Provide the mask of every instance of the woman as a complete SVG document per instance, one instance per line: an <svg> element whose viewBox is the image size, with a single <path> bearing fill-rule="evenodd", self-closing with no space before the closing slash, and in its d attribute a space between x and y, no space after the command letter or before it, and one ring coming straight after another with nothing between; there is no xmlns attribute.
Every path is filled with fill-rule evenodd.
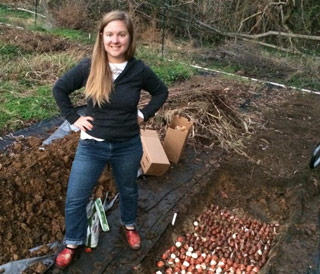
<svg viewBox="0 0 320 274"><path fill-rule="evenodd" d="M72 124L81 130L80 139L68 183L65 211L66 228L65 247L58 255L56 259L56 267L63 268L69 266L80 246L85 243L87 227L86 207L90 195L107 162L111 164L114 177L120 195L120 207L121 221L128 244L133 249L139 249L141 245L141 240L136 228L136 219L138 203L138 189L136 179L137 173L142 155L142 149L139 124L153 116L158 109L163 105L168 95L167 88L148 66L134 58L136 44L134 31L132 22L127 13L119 11L113 11L104 15L101 20L91 60L86 58L59 79L54 86L53 91L54 96L63 116ZM72 104L68 94L84 86L88 102L85 116L79 116ZM151 95L151 101L141 110L137 110L141 89L148 91Z"/></svg>

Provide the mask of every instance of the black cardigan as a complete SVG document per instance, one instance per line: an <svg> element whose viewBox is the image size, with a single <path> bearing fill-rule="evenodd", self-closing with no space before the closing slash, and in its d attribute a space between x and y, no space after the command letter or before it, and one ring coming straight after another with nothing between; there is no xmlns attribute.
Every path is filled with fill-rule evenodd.
<svg viewBox="0 0 320 274"><path fill-rule="evenodd" d="M139 60L132 58L128 62L125 68L114 82L114 88L109 97L111 103L103 103L100 109L97 105L93 106L92 99L88 100L86 112L86 116L91 116L94 118L93 125L93 129L86 132L94 137L109 140L117 140L130 138L139 134L140 128L137 122L137 108L140 97L140 93L142 89L148 91L151 95L151 99L149 103L140 110L144 116L144 120L146 121L155 114L158 109L164 104L168 96L168 89L149 67ZM85 86L89 75L91 63L91 59L84 59L59 79L58 79L53 88L53 94L62 115L71 125L80 117L73 106L69 96L72 92Z"/></svg>

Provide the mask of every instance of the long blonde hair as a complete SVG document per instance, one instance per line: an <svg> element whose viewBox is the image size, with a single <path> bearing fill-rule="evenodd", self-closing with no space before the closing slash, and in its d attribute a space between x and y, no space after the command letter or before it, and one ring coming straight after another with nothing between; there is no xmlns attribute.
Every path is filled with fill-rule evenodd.
<svg viewBox="0 0 320 274"><path fill-rule="evenodd" d="M134 56L136 47L136 41L134 29L132 21L130 17L126 12L120 11L112 11L107 13L101 18L97 35L93 51L91 63L91 68L89 76L86 85L86 90L85 94L87 99L92 99L94 105L98 104L99 108L105 102L109 102L109 97L111 92L113 88L112 73L109 66L108 57L107 53L104 47L103 38L103 31L106 25L108 25L111 21L120 20L124 22L127 28L129 35L130 39L129 46L125 54L125 59L128 60Z"/></svg>

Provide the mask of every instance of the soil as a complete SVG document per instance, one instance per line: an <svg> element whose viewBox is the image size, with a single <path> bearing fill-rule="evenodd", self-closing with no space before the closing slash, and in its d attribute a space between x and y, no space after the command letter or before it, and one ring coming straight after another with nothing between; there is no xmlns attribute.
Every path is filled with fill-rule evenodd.
<svg viewBox="0 0 320 274"><path fill-rule="evenodd" d="M266 224L280 224L280 229L272 244L272 248L268 256L268 260L259 273L319 273L319 190L320 170L309 170L310 155L315 145L319 140L319 121L316 117L319 112L319 97L311 94L288 93L284 91L285 95L278 104L269 104L262 110L264 123L246 142L246 153L248 157L244 157L233 153L226 155L220 162L220 167L213 172L201 193L190 198L186 203L187 211L184 218L174 227L168 230L163 237L143 261L138 272L147 273L146 269L159 270L156 266L157 261L162 260L162 256L177 240L178 236L184 236L195 231L193 223L209 206L213 204L230 211L234 214L246 218L254 219Z"/></svg>
<svg viewBox="0 0 320 274"><path fill-rule="evenodd" d="M59 38L48 34L36 32L25 30L21 31L21 30L8 27L4 26L1 26L1 30L2 40L17 47L24 52L31 53L29 52L42 54L45 53L59 52L72 51L85 51L90 52L90 46L86 46L71 42L67 39Z"/></svg>
<svg viewBox="0 0 320 274"><path fill-rule="evenodd" d="M0 238L3 243L0 253L0 264L25 258L44 255L50 251L48 247L42 245L63 240L64 230L64 210L65 196L68 178L77 143L78 133L74 133L62 139L57 140L50 145L43 148L41 145L43 139L34 137L18 140L14 143L0 156L1 208L0 224L2 228L6 228L1 231ZM99 183L95 190L95 196L104 199L106 191L110 192L110 196L114 196L116 191L110 171L106 169L100 178ZM38 250L33 252L29 252L29 248L43 246Z"/></svg>
<svg viewBox="0 0 320 274"><path fill-rule="evenodd" d="M195 165L200 161L207 163L203 167L211 171L196 188L185 189L189 197L178 202L183 209L175 226L169 228L145 257L134 269L135 273L152 273L157 270L156 262L164 251L170 247L178 235L184 235L193 228L192 223L212 203L229 210L240 216L247 216L262 223L279 224L279 230L272 244L272 248L260 273L319 273L319 204L320 169L310 170L308 166L312 151L319 140L320 132L319 105L320 97L312 94L305 94L258 84L231 80L214 75L204 75L176 85L171 90L167 108L147 125L156 127L163 139L166 121L163 113L174 110L185 114L194 119L195 125L188 140L186 151L193 150L195 154L188 164ZM56 141L40 150L43 138L39 137L17 139L0 157L0 182L1 186L0 235L0 265L9 262L53 252L44 246L33 254L28 251L31 248L62 240L64 231L64 205L67 182L79 135L75 133ZM229 120L226 130L234 135L231 139L219 139L219 132L210 135L213 131L208 120L203 118L224 113ZM106 191L110 191L112 197L116 191L110 171L107 167L95 191L96 196L103 198ZM197 102L215 102L211 106L218 106L219 111L208 108L205 116L198 112L190 112L196 94ZM25 273L42 273L46 270L36 264ZM168 183L173 178L163 177ZM246 126L240 123L247 120Z"/></svg>

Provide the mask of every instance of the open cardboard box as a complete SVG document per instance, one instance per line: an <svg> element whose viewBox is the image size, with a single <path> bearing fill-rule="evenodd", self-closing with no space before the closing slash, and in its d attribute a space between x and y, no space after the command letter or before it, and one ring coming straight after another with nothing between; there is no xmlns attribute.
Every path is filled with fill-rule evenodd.
<svg viewBox="0 0 320 274"><path fill-rule="evenodd" d="M193 124L193 122L185 118L178 115L175 115L172 120L167 130L167 132L164 141L163 147L167 156L169 160L170 161L174 163L178 163L181 157L183 151L191 128Z"/></svg>
<svg viewBox="0 0 320 274"><path fill-rule="evenodd" d="M141 129L141 139L143 147L143 155L141 161L141 167L145 175L149 175L160 176L164 174L168 170L170 163L164 150L159 138L156 130L145 130Z"/></svg>

